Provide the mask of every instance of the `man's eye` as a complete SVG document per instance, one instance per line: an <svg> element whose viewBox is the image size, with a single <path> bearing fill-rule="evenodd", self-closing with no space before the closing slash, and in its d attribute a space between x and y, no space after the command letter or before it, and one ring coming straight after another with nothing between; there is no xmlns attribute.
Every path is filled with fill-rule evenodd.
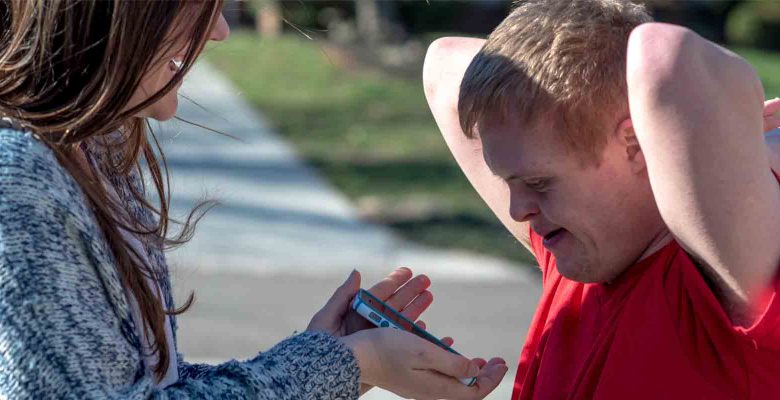
<svg viewBox="0 0 780 400"><path fill-rule="evenodd" d="M544 191L547 187L547 180L546 180L538 179L540 180L536 180L526 181L526 186L531 189L535 191Z"/></svg>

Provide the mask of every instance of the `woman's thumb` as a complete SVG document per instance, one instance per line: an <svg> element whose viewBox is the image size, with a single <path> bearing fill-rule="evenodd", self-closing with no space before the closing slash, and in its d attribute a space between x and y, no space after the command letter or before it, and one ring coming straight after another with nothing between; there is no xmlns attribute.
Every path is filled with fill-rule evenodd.
<svg viewBox="0 0 780 400"><path fill-rule="evenodd" d="M345 282L338 288L336 290L326 305L325 308L340 315L347 311L349 304L360 289L361 278L360 274L357 270L353 270L350 274Z"/></svg>

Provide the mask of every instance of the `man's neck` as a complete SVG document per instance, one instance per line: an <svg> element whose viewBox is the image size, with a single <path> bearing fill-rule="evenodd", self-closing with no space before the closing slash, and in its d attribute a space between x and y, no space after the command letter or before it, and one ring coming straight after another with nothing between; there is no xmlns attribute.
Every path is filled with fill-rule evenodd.
<svg viewBox="0 0 780 400"><path fill-rule="evenodd" d="M637 260L637 262L641 261L660 250L669 243L674 240L673 236L669 230L664 226L653 238L650 243L643 252Z"/></svg>

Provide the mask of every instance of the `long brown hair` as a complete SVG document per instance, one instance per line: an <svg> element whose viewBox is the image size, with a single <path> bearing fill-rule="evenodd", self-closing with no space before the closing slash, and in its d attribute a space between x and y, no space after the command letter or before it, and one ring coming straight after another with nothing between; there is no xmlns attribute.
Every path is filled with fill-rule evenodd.
<svg viewBox="0 0 780 400"><path fill-rule="evenodd" d="M173 89L188 71L208 40L221 8L222 0L203 1L0 0L0 113L33 133L51 148L59 161L73 177L85 193L98 223L114 255L118 272L126 288L137 300L143 321L137 321L154 341L153 350L159 357L153 371L160 380L171 362L164 327L166 314L180 314L192 304L193 296L179 309L165 310L162 301L147 284L146 279L158 282L159 274L123 237L121 230L131 232L146 241L168 248L188 241L203 207L196 207L183 223L179 234L169 238L169 209L168 176L164 155L145 120L134 116ZM104 166L111 174L114 181L129 188L136 200L158 217L153 227L140 221L109 196L94 165L77 161L81 144L89 139L103 137L117 132L121 140L105 141L109 165ZM160 62L160 55L169 53L177 43L188 43L183 65L167 85L144 101L129 108L131 97L150 68ZM144 163L156 190L157 206L146 200L146 188L134 189L133 175L144 177Z"/></svg>

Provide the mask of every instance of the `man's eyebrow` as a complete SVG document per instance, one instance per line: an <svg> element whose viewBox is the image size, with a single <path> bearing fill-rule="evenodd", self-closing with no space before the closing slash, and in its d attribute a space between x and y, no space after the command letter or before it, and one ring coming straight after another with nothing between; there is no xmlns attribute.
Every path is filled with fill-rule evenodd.
<svg viewBox="0 0 780 400"><path fill-rule="evenodd" d="M488 154L483 153L483 159L491 175L497 178L509 182L507 181L518 179L526 180L529 179L536 179L547 178L548 174L541 171L533 170L517 172L509 172L507 176L502 176L502 174L495 169L491 162L490 158Z"/></svg>
<svg viewBox="0 0 780 400"><path fill-rule="evenodd" d="M511 172L506 176L502 176L491 169L490 168L491 173L495 176L507 180L520 179L524 180L533 179L542 179L547 178L549 174L545 173L541 171L532 170L526 171L519 171Z"/></svg>
<svg viewBox="0 0 780 400"><path fill-rule="evenodd" d="M508 183L509 182L517 180L526 180L527 178L523 175L512 173L507 176L503 176L499 174L493 172L493 176L503 181Z"/></svg>
<svg viewBox="0 0 780 400"><path fill-rule="evenodd" d="M509 173L509 175L505 177L499 172L501 171L496 171L486 159L486 163L488 167L488 169L493 176L502 180L508 181L511 179L513 179L518 175L514 173Z"/></svg>
<svg viewBox="0 0 780 400"><path fill-rule="evenodd" d="M522 177L517 174L511 174L507 176L503 176L495 175L502 179L506 181L514 180Z"/></svg>

